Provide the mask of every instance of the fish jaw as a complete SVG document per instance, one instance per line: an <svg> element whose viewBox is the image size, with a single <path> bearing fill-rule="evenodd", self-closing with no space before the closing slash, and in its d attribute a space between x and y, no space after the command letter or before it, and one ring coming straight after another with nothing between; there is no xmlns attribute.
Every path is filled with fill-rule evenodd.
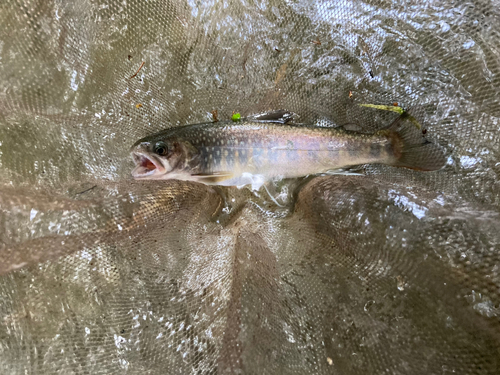
<svg viewBox="0 0 500 375"><path fill-rule="evenodd" d="M167 168L163 164L162 160L152 155L149 155L145 153L135 151L132 153L132 157L136 165L132 172L132 176L136 179L162 179L167 173Z"/></svg>
<svg viewBox="0 0 500 375"><path fill-rule="evenodd" d="M132 157L136 165L136 166L132 172L133 179L144 180L169 180L176 179L174 180L193 181L200 182L197 177L187 171L179 170L173 170L167 160L161 159L147 153L136 151L132 152Z"/></svg>

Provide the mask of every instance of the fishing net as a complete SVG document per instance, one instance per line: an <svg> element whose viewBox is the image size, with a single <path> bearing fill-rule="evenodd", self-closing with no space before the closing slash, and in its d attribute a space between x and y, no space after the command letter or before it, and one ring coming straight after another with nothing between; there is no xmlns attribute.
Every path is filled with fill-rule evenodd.
<svg viewBox="0 0 500 375"><path fill-rule="evenodd" d="M19 0L0 3L0 369L2 374L322 374L499 374L500 364L500 15L497 1L389 1L211 0L35 1ZM355 174L308 177L277 183L264 190L213 187L182 181L133 181L129 147L138 139L165 128L231 118L233 110L244 116L282 108L296 113L300 122L328 126L350 126L368 134L390 124L397 114L358 105L367 103L409 108L422 126L422 135L445 149L448 164L440 171L428 173L377 165L361 166Z"/></svg>

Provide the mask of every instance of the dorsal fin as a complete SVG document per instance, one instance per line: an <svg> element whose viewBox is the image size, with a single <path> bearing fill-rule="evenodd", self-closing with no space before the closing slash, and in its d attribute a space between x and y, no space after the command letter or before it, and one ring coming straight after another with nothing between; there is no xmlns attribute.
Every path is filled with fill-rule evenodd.
<svg viewBox="0 0 500 375"><path fill-rule="evenodd" d="M276 111L271 111L255 115L249 116L248 119L252 121L258 122L271 123L278 123L285 124L293 119L294 113L286 110L274 110Z"/></svg>

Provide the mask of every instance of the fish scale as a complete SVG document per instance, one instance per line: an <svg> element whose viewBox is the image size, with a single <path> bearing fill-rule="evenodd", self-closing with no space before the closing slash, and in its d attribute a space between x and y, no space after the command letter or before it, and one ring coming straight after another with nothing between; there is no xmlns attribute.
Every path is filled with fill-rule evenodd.
<svg viewBox="0 0 500 375"><path fill-rule="evenodd" d="M299 175L310 174L310 170L318 173L341 166L379 161L390 158L390 149L386 149L386 136L377 141L371 136L350 134L346 132L327 128L314 128L277 124L248 123L247 124L200 126L205 128L200 132L205 135L201 137L194 136L201 130L194 130L176 133L189 141L200 153L203 173L231 171L243 169L248 173L256 174L263 173L274 176L281 175L292 177ZM298 163L292 169L288 170L291 162ZM377 151L375 161L372 156L374 147Z"/></svg>

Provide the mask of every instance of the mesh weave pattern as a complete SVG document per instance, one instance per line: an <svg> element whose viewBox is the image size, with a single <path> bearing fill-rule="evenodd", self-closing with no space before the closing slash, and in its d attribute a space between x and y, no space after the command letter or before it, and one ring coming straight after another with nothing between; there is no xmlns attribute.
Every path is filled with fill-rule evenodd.
<svg viewBox="0 0 500 375"><path fill-rule="evenodd" d="M500 372L500 101L500 9L496 2L416 1L158 0L97 1L21 0L0 2L0 372L7 374L218 374L227 373L268 374L496 374ZM363 176L309 177L268 187L283 207L275 205L264 190L210 187L181 181L132 181L129 147L139 138L169 127L212 121L215 109L220 120L228 120L234 110L246 115L283 107L298 114L301 122L353 126L364 132L373 132L395 119L394 113L359 107L358 103L393 104L412 107L428 138L446 149L448 161L443 171L424 173L377 165L363 166Z"/></svg>

